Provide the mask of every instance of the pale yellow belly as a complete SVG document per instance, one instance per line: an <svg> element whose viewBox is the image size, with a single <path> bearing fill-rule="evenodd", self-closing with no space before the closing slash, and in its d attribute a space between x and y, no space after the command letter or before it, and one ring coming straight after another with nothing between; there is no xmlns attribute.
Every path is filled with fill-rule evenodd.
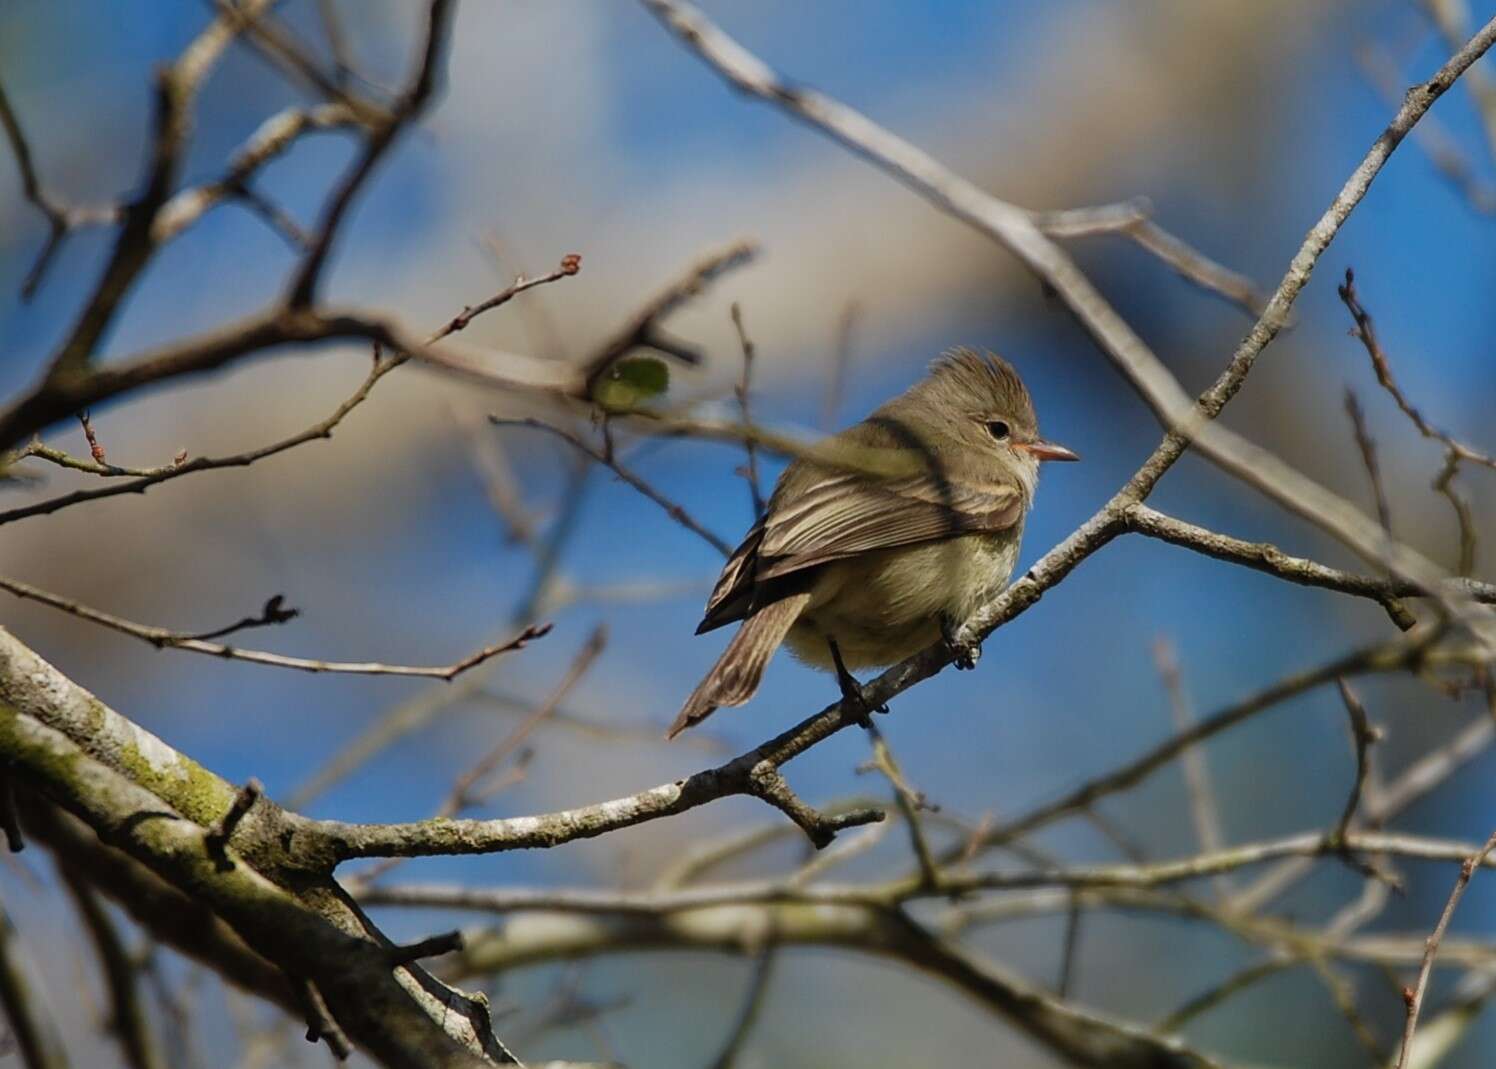
<svg viewBox="0 0 1496 1069"><path fill-rule="evenodd" d="M826 636L834 637L849 668L880 667L895 663L940 639L942 617L958 625L1005 587L1017 560L1021 531L1014 530L995 535L969 535L957 539L879 551L824 566L811 592L811 601L788 634L786 644L799 659L819 667L833 667Z"/></svg>

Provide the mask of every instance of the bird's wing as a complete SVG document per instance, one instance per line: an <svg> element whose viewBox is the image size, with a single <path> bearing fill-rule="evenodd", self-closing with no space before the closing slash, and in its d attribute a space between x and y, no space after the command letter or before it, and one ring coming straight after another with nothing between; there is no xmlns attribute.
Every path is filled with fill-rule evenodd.
<svg viewBox="0 0 1496 1069"><path fill-rule="evenodd" d="M865 552L977 533L995 533L1012 527L1022 518L1023 502L1018 488L1007 485L976 485L927 473L887 480L871 480L865 475L848 472L829 472L801 484L787 500L775 500L729 559L710 596L698 635L744 617L758 604L769 602L800 589L794 574L819 565Z"/></svg>
<svg viewBox="0 0 1496 1069"><path fill-rule="evenodd" d="M765 519L760 519L751 529L726 563L710 595L703 618L695 633L700 634L745 616L751 604L754 590L754 575L757 551L765 531Z"/></svg>
<svg viewBox="0 0 1496 1069"><path fill-rule="evenodd" d="M1001 484L978 485L926 472L891 480L872 480L856 473L828 473L777 508L771 508L753 554L757 561L753 579L762 581L865 552L977 533L995 533L1012 527L1022 518L1023 502L1017 487Z"/></svg>

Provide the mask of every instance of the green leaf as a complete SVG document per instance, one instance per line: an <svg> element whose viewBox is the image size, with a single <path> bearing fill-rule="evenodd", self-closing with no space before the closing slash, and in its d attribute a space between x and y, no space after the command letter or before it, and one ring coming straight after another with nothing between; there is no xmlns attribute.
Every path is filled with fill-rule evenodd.
<svg viewBox="0 0 1496 1069"><path fill-rule="evenodd" d="M593 400L607 411L626 411L634 409L642 403L665 393L669 385L669 368L662 360L650 357L642 357L621 360L611 365L596 382L593 389Z"/></svg>

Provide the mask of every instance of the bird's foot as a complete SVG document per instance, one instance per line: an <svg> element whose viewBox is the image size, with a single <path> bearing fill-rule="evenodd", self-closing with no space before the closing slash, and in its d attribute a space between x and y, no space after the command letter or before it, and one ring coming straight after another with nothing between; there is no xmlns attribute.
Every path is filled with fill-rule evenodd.
<svg viewBox="0 0 1496 1069"><path fill-rule="evenodd" d="M957 670L970 670L975 668L981 656L982 650L980 642L961 642L956 637L956 628L947 620L941 620L942 638Z"/></svg>
<svg viewBox="0 0 1496 1069"><path fill-rule="evenodd" d="M836 641L828 636L827 641L832 657L843 699L849 706L854 719L859 725L871 731L873 727L871 713L889 713L888 704L874 705L870 704L865 695L862 686L846 667Z"/></svg>

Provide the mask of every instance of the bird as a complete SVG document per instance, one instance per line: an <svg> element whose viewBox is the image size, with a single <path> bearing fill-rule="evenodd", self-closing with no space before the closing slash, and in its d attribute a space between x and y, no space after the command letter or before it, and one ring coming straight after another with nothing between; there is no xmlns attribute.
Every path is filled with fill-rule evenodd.
<svg viewBox="0 0 1496 1069"><path fill-rule="evenodd" d="M924 378L862 420L807 450L784 469L764 510L726 563L709 598L697 635L742 621L723 653L686 700L665 736L672 739L722 706L739 706L752 698L775 651L784 643L803 663L835 671L844 695L860 702L862 692L850 670L891 665L943 639L960 669L974 667L980 648L956 643L959 625L1006 587L1017 561L1024 524L1035 495L1041 462L1079 460L1076 452L1040 437L1031 396L1014 367L998 355L962 347L939 355Z"/></svg>

